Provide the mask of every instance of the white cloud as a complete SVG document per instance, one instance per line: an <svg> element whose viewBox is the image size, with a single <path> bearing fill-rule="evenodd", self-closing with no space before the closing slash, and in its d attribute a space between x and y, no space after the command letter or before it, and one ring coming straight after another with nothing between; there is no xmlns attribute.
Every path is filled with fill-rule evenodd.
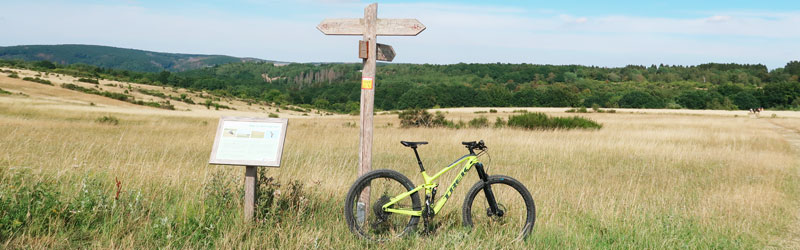
<svg viewBox="0 0 800 250"><path fill-rule="evenodd" d="M380 4L378 18L418 18L428 29L416 37L380 37L379 42L393 45L397 53L396 62L431 63L483 62L516 62L566 64L589 64L605 66L621 66L629 64L696 64L710 62L766 63L771 68L780 67L788 61L800 59L800 34L793 32L800 24L800 12L729 12L707 13L697 18L675 18L628 16L575 16L550 10L531 10L510 7L414 3L410 4ZM135 6L54 4L45 7L35 4L6 4L1 19L4 25L0 45L73 43L98 44L170 52L224 54L278 60L306 62L317 61L359 61L356 57L358 37L324 36L314 28L323 18L346 17L358 18L364 4L324 4L321 9L302 14L302 18L276 18L281 9L270 10L262 17L245 17L215 9L177 14L164 10L153 10ZM26 14L36 8L38 18L31 18Z"/></svg>
<svg viewBox="0 0 800 250"><path fill-rule="evenodd" d="M715 15L706 19L706 21L711 22L725 22L731 20L731 18L730 16L720 15Z"/></svg>

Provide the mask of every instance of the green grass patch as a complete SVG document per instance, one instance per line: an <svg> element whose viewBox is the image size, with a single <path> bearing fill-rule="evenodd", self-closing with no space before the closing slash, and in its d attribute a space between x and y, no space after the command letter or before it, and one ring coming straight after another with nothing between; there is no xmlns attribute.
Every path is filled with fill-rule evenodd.
<svg viewBox="0 0 800 250"><path fill-rule="evenodd" d="M114 125L118 125L119 123L119 119L113 116L104 116L97 119L96 118L96 122L104 124Z"/></svg>
<svg viewBox="0 0 800 250"><path fill-rule="evenodd" d="M47 85L49 85L53 86L53 83L48 80L46 80L36 77L24 77L23 80L28 81L39 83Z"/></svg>
<svg viewBox="0 0 800 250"><path fill-rule="evenodd" d="M602 128L602 125L590 119L577 116L569 117L550 117L543 113L535 112L537 113L526 113L519 115L510 116L507 125L510 127L515 127L527 129L538 129L542 130L557 129L598 129Z"/></svg>
<svg viewBox="0 0 800 250"><path fill-rule="evenodd" d="M97 79L85 78L79 78L78 81L83 82L95 84L99 84L99 81Z"/></svg>

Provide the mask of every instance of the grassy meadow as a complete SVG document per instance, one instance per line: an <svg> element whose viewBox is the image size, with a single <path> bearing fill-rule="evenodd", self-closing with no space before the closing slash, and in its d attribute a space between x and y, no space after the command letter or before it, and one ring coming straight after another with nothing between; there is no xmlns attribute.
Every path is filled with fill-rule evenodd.
<svg viewBox="0 0 800 250"><path fill-rule="evenodd" d="M532 235L524 242L509 242L513 236L473 234L462 228L460 210L464 195L477 178L473 170L466 176L441 215L435 218L439 229L431 235L416 235L383 244L364 242L349 232L342 214L344 194L356 178L358 138L357 116L291 117L281 168L260 168L272 181L261 186L272 200L261 208L257 223L243 223L241 202L244 168L236 166L212 166L207 164L218 118L118 112L54 109L27 102L7 101L0 105L0 237L0 248L308 248L405 248L428 249L461 248L797 248L799 232L796 228L800 195L797 151L774 124L799 129L800 123L794 118L769 118L753 119L746 116L681 114L601 113L579 114L604 124L602 130L534 131L504 128L463 129L429 128L400 129L396 115L379 115L375 117L374 168L390 168L407 175L417 186L421 181L412 151L400 145L399 140L425 140L431 143L420 148L420 154L429 172L437 171L465 153L460 141L484 139L491 155L483 158L489 173L509 175L525 183L536 201L537 217ZM484 114L491 121L512 113L478 113L450 109L448 119L467 120ZM447 186L457 171L451 171L439 181ZM118 125L104 121L103 115L119 119ZM560 112L549 115L562 116L575 115Z"/></svg>

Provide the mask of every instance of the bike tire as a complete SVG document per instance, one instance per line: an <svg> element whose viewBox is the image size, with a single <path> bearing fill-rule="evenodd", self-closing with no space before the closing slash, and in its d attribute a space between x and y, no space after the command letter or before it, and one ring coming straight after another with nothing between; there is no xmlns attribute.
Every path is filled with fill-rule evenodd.
<svg viewBox="0 0 800 250"><path fill-rule="evenodd" d="M392 170L382 169L368 172L356 180L349 190L345 199L344 209L345 219L351 232L365 239L377 241L383 241L400 237L414 230L419 221L420 217L390 213L384 213L376 216L376 212L385 203L377 204L386 201L386 197L390 198L400 194L414 189L415 187L407 177L400 173ZM358 206L360 195L367 186L370 186L370 204L365 204L366 214L364 215L364 222L359 222ZM402 207L411 208L417 211L421 210L421 204L418 191L397 203L398 207ZM382 191L384 180L392 186ZM385 234L379 233L379 227L385 230L389 230L390 234ZM393 220L398 220L398 225L389 225ZM379 198L372 195L383 192ZM390 232L397 231L402 228L398 234ZM394 228L394 230L385 229L389 227ZM381 183L371 183L381 180ZM404 223L407 217L408 222Z"/></svg>
<svg viewBox="0 0 800 250"><path fill-rule="evenodd" d="M514 203L514 214L508 214L510 208L506 208L506 217L511 217L507 227L496 231L502 231L507 230L513 232L519 230L517 235L515 240L523 240L528 237L533 228L535 222L536 212L534 201L526 187L520 182L508 176L496 175L488 176L488 182L479 181L469 190L462 206L462 221L464 226L473 229L477 226L491 227L489 224L497 224L502 227L507 225L499 223L494 223L500 219L504 220L503 216L491 215L488 208L488 203L485 198L484 189L485 184L490 186L496 198L497 202L500 207L507 207L503 200L507 199L516 198L514 193L518 194L521 199ZM482 208L486 206L487 212L476 211L476 208ZM474 203L478 197L483 198L478 202L483 204ZM475 219L479 219L479 223L476 223ZM497 192L503 190L503 194Z"/></svg>

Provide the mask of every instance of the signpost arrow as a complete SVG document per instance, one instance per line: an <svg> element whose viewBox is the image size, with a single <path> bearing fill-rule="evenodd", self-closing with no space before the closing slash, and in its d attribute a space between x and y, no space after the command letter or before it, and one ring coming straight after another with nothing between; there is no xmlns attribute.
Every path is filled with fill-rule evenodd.
<svg viewBox="0 0 800 250"><path fill-rule="evenodd" d="M377 57L376 59L380 61L386 61L390 62L394 59L395 55L395 51L393 49L391 45L388 45L377 43Z"/></svg>
<svg viewBox="0 0 800 250"><path fill-rule="evenodd" d="M376 60L393 61L395 54L393 49L390 45L376 44L377 36L415 36L427 28L416 19L377 19L377 2L365 7L363 18L336 19L324 19L316 28L326 35L362 35L363 39L359 46L359 57L363 59L360 112L361 127L360 134L360 147L358 175L361 176L371 170L371 157L372 153L374 90L377 82L375 78L376 68ZM358 207L359 216L358 221L363 222L369 210L369 186L360 195Z"/></svg>
<svg viewBox="0 0 800 250"><path fill-rule="evenodd" d="M382 61L387 61L391 62L395 56L395 52L392 46L384 44L377 43L377 60ZM359 58L365 59L368 58L368 42L361 40L359 43Z"/></svg>
<svg viewBox="0 0 800 250"><path fill-rule="evenodd" d="M376 36L416 36L427 28L422 23L415 19L377 19L377 25ZM362 35L364 32L364 19L352 18L347 19L324 19L316 28L326 35Z"/></svg>

